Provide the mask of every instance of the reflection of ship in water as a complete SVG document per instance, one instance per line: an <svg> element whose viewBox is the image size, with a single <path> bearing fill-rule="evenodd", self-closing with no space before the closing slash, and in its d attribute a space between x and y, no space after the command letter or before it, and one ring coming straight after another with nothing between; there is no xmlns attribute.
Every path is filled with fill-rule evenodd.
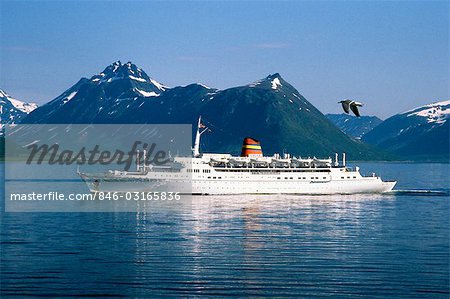
<svg viewBox="0 0 450 299"><path fill-rule="evenodd" d="M328 196L267 195L234 195L192 196L192 202L182 201L169 206L167 202L142 208L136 215L135 261L141 266L136 268L135 281L149 280L149 271L156 277L161 277L161 268L172 285L182 282L177 288L182 291L187 286L191 293L206 293L221 296L224 289L236 288L249 291L254 296L267 294L264 283L269 274L279 285L298 283L295 277L285 277L291 273L304 272L303 280L320 268L318 261L328 262L341 259L343 252L354 258L354 241L358 234L367 235L368 230L375 235L383 231L378 220L392 212L388 207L394 205L395 197L387 195L373 194L347 196L336 195ZM167 262L167 256L172 256L171 263ZM369 229L366 223L372 223Z"/></svg>
<svg viewBox="0 0 450 299"><path fill-rule="evenodd" d="M251 251L256 250L262 247L261 242L257 240L264 236L263 227L260 221L259 217L261 212L259 207L257 203L253 205L249 205L242 208L242 216L244 223L244 232L243 236L244 240L244 250L248 250Z"/></svg>
<svg viewBox="0 0 450 299"><path fill-rule="evenodd" d="M288 154L268 156L263 156L261 145L259 141L252 138L245 138L243 143L241 156L233 156L229 154L218 154L200 153L200 137L207 129L202 123L199 117L192 157L175 157L170 164L160 166L145 164L146 156L142 159L137 159L137 171L112 171L102 174L79 173L91 191L111 191L116 192L139 191L177 191L181 193L204 194L342 194L365 193L381 193L391 191L395 185L396 181L383 181L376 175L365 177L360 174L359 167L351 168L346 166L345 153L340 164L336 153L335 162L330 158L326 159L294 157Z"/></svg>

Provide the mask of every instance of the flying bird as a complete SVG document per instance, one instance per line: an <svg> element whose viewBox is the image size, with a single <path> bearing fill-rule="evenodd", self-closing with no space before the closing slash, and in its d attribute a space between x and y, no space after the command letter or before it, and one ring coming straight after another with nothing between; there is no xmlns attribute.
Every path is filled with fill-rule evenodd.
<svg viewBox="0 0 450 299"><path fill-rule="evenodd" d="M363 105L362 103L350 100L343 100L337 103L341 103L344 111L345 111L345 113L349 114L350 108L355 115L355 116L360 117L360 113L358 109L358 107L364 106Z"/></svg>

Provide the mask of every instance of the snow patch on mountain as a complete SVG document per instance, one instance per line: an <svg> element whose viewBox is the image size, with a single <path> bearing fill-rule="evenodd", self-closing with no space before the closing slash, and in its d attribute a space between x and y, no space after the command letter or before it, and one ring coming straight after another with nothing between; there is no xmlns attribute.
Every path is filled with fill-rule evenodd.
<svg viewBox="0 0 450 299"><path fill-rule="evenodd" d="M28 114L37 108L37 104L31 103L27 103L13 98L4 91L0 89L0 128L3 128L5 124L15 124L17 123ZM0 132L0 135L3 135L3 132Z"/></svg>
<svg viewBox="0 0 450 299"><path fill-rule="evenodd" d="M194 83L196 84L203 87L203 88L208 89L214 89L204 84L200 83Z"/></svg>
<svg viewBox="0 0 450 299"><path fill-rule="evenodd" d="M164 91L164 90L168 89L168 87L158 82L153 79L150 78L150 82L157 87L160 91Z"/></svg>
<svg viewBox="0 0 450 299"><path fill-rule="evenodd" d="M149 92L135 88L134 90L140 94L145 97L156 97L160 95L154 92Z"/></svg>
<svg viewBox="0 0 450 299"><path fill-rule="evenodd" d="M416 116L422 117L426 118L428 123L442 124L450 118L450 100L446 100L448 101L443 101L430 104L418 107L407 111L401 114L407 114L407 117Z"/></svg>
<svg viewBox="0 0 450 299"><path fill-rule="evenodd" d="M147 81L143 78L139 78L131 75L129 75L129 78L136 81L142 82L146 82Z"/></svg>
<svg viewBox="0 0 450 299"><path fill-rule="evenodd" d="M0 99L6 101L4 100L8 101L17 109L28 114L29 113L38 107L38 105L34 103L27 103L13 98L5 92L4 91L0 89ZM3 108L3 104L1 107Z"/></svg>
<svg viewBox="0 0 450 299"><path fill-rule="evenodd" d="M281 87L282 85L278 77L274 79L271 82L271 88L275 90L279 87L277 86Z"/></svg>
<svg viewBox="0 0 450 299"><path fill-rule="evenodd" d="M27 103L11 98L9 98L10 102L12 103L14 107L28 114L38 107L38 105L34 103Z"/></svg>
<svg viewBox="0 0 450 299"><path fill-rule="evenodd" d="M272 75L269 75L265 78L254 82L245 86L253 88L256 87L269 88L275 90L276 90L280 87L282 87L282 80L279 74L277 73L276 73Z"/></svg>
<svg viewBox="0 0 450 299"><path fill-rule="evenodd" d="M252 83L247 85L249 87L255 87L261 84L262 82L262 80L259 80Z"/></svg>
<svg viewBox="0 0 450 299"><path fill-rule="evenodd" d="M74 98L78 91L74 91L70 93L63 101L64 104L68 102L72 99Z"/></svg>

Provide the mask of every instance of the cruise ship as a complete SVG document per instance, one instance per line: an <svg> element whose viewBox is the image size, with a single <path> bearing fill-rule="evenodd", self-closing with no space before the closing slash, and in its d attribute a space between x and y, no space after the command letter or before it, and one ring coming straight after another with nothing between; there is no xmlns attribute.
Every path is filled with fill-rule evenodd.
<svg viewBox="0 0 450 299"><path fill-rule="evenodd" d="M207 195L220 194L289 194L310 195L376 193L390 192L394 187L397 181L384 181L374 173L370 176L362 176L358 167L347 167L345 152L340 162L336 153L334 159L303 158L292 156L286 153L282 155L264 156L260 142L255 139L248 137L243 140L241 156L233 156L229 154L205 153L200 153L200 139L202 134L208 131L199 118L191 157L174 157L170 164L161 166L149 165L145 163L145 152L140 154L143 158L139 160L139 152L136 156L136 171L124 171L112 170L99 174L77 172L87 185L91 192L171 192Z"/></svg>

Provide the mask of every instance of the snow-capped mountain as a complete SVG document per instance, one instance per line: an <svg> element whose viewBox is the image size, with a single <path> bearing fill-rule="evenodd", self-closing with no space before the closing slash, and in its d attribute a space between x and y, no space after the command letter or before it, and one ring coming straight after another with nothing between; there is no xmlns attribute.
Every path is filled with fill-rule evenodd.
<svg viewBox="0 0 450 299"><path fill-rule="evenodd" d="M433 156L440 157L444 159L448 159L450 151L449 138L450 140L450 101L447 100L426 105L415 108L389 118L364 136L362 140L376 145L381 148L391 151L403 156L425 158Z"/></svg>
<svg viewBox="0 0 450 299"><path fill-rule="evenodd" d="M20 122L20 120L32 111L37 108L37 104L32 103L28 103L15 99L6 93L4 90L0 89L0 124L12 124Z"/></svg>
<svg viewBox="0 0 450 299"><path fill-rule="evenodd" d="M365 145L354 141L343 133L326 119L324 115L307 100L290 84L278 74L274 74L250 84L222 90L212 89L199 84L194 84L183 87L178 87L167 90L156 101L148 101L133 114L135 118L141 121L146 118L163 123L190 123L195 127L198 116L201 115L213 132L203 135L203 150L214 152L229 152L235 154L240 153L242 139L248 135L261 140L265 154L272 154L284 149L294 154L303 156L314 155L326 156L332 155L334 151L340 152L345 151L355 158L363 158L363 154L374 158L379 154Z"/></svg>
<svg viewBox="0 0 450 299"><path fill-rule="evenodd" d="M125 80L131 83L132 91L134 95L146 97L155 97L167 89L167 87L151 78L142 70L130 62L123 64L119 61L117 61L107 67L104 71L97 75L91 77L90 81L94 82L99 85L103 85L105 83L111 83L115 81L123 82ZM123 98L124 94L118 96Z"/></svg>
<svg viewBox="0 0 450 299"><path fill-rule="evenodd" d="M336 152L347 152L353 159L364 158L376 158L378 153L362 143L354 141L337 128L293 87L277 73L247 85L220 90L197 83L184 86L169 88L152 79L142 70L131 63L123 64L116 62L107 67L104 71L88 79L83 78L62 94L47 104L37 109L22 121L26 123L154 123L192 124L194 128L200 114L213 132L202 137L205 151L240 153L242 138L249 136L260 139L266 154L287 150L294 154L305 156L311 155L329 156Z"/></svg>
<svg viewBox="0 0 450 299"><path fill-rule="evenodd" d="M356 139L361 139L363 135L364 135L370 131L382 122L382 120L375 116L367 116L355 117L355 116L342 113L343 114L326 114L326 117L345 133L350 136Z"/></svg>
<svg viewBox="0 0 450 299"><path fill-rule="evenodd" d="M41 107L27 118L25 122L34 123L93 123L97 122L102 123L114 123L123 113L127 113L132 109L142 106L145 101L154 99L161 95L168 87L151 78L141 69L130 62L123 64L118 61L106 67L102 72L93 76L89 79L85 78L80 79L77 83L50 102Z"/></svg>
<svg viewBox="0 0 450 299"><path fill-rule="evenodd" d="M445 122L450 118L450 100L446 101L438 102L418 107L407 111L401 114L410 117L415 117L424 118L420 120L426 120L427 123L435 125L443 124Z"/></svg>

